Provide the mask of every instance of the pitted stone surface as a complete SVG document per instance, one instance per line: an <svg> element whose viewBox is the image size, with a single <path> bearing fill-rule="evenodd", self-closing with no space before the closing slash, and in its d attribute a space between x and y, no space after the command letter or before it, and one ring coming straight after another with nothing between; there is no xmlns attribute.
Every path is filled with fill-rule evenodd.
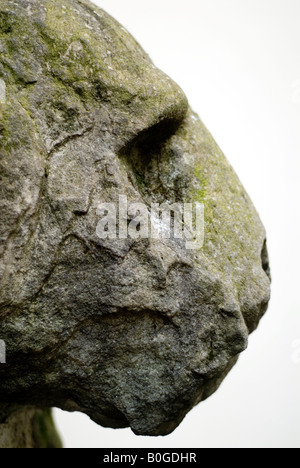
<svg viewBox="0 0 300 468"><path fill-rule="evenodd" d="M1 212L0 235L0 339L5 340L7 365L0 365L0 401L4 404L51 406L84 412L101 425L117 428L130 426L137 434L155 435L166 434L174 430L191 408L216 390L247 344L248 336L257 326L268 305L270 284L265 230L249 198L230 165L196 114L192 112L181 89L153 65L149 58L127 31L108 15L86 0L0 0L0 200ZM98 203L117 202L120 195L127 195L128 201L150 203L199 202L205 205L205 241L202 250L189 251L173 240L100 240L96 235Z"/></svg>

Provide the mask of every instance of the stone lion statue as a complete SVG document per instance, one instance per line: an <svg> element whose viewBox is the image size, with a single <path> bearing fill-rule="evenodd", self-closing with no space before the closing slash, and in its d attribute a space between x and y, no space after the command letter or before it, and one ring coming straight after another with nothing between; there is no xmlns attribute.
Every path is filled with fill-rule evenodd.
<svg viewBox="0 0 300 468"><path fill-rule="evenodd" d="M60 443L51 420L50 407L84 412L100 425L115 428L131 427L136 434L157 436L169 434L178 426L188 411L215 391L247 346L248 335L256 328L268 305L270 294L270 278L265 230L249 198L230 165L199 118L190 108L185 94L171 79L155 67L147 55L129 33L107 14L86 0L0 0L0 200L1 212L0 235L0 339L5 345L5 361L0 363L0 446L58 447ZM150 208L151 204L198 203L204 207L204 242L200 249L187 249L182 240L173 238L100 238L97 233L99 203L117 204L120 196Z"/></svg>

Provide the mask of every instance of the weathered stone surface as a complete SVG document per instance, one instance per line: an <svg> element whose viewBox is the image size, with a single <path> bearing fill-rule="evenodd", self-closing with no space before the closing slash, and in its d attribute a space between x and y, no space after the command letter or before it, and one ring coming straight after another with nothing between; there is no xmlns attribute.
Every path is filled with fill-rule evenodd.
<svg viewBox="0 0 300 468"><path fill-rule="evenodd" d="M7 364L0 366L0 401L4 404L51 406L84 412L99 424L116 428L129 426L138 434L158 435L170 433L193 406L214 392L247 345L248 334L256 328L268 305L270 284L265 231L249 198L230 165L198 117L189 109L186 97L179 87L154 66L146 54L124 28L105 13L86 0L0 0L0 178L1 182L0 265L0 336L7 344ZM170 240L100 240L96 234L98 203L118 200L119 195L126 195L129 201L161 202L199 201L205 204L205 242L202 250L188 251L181 242Z"/></svg>

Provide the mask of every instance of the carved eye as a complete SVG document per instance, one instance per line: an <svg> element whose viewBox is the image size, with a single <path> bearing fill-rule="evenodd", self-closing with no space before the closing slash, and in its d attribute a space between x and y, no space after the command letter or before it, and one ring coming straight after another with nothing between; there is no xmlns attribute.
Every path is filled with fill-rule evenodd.
<svg viewBox="0 0 300 468"><path fill-rule="evenodd" d="M165 119L147 130L142 132L128 145L120 152L120 157L126 166L132 184L142 195L147 203L155 202L162 203L167 200L172 203L182 200L182 187L188 184L185 172L181 166L182 154L170 145L171 137L177 132L180 123L170 119Z"/></svg>

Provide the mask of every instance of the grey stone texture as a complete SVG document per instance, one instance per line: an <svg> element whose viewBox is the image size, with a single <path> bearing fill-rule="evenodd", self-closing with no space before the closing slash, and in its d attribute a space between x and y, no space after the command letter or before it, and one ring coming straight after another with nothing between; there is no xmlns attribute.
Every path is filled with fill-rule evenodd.
<svg viewBox="0 0 300 468"><path fill-rule="evenodd" d="M131 427L136 434L165 435L174 430L189 410L214 392L247 346L248 336L257 326L268 305L270 294L270 277L265 230L251 201L227 160L199 118L190 108L182 90L154 65L132 36L107 14L86 0L0 0L0 338L6 342L6 364L0 364L0 408L18 404L22 409L9 418L20 418L19 427L29 425L35 408L56 406L69 411L82 411L100 425L116 428ZM126 195L130 203L199 202L205 205L205 241L202 250L187 250L179 239L101 240L96 235L98 203L117 202L119 195ZM0 446L6 438L0 423Z"/></svg>

